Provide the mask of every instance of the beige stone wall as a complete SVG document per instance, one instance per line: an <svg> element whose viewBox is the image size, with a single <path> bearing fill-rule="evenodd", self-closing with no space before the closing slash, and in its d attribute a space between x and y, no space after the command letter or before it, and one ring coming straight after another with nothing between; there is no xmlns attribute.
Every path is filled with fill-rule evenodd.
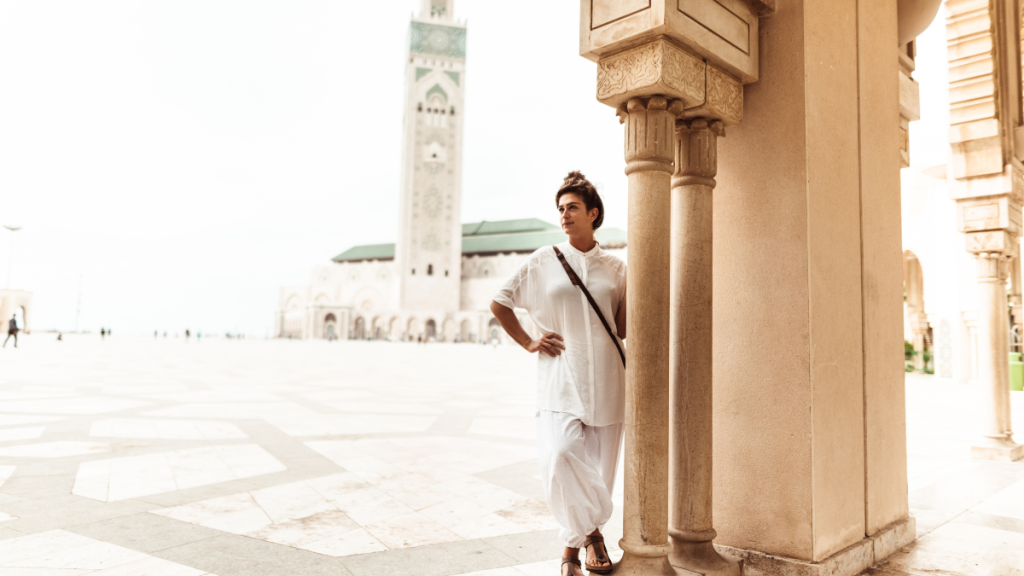
<svg viewBox="0 0 1024 576"><path fill-rule="evenodd" d="M807 560L821 560L864 538L866 534L906 514L906 484L901 353L901 258L899 204L899 121L895 3L848 0L793 0L778 3L777 12L761 22L761 81L745 87L744 121L719 141L718 187L715 196L715 421L715 522L721 544Z"/></svg>

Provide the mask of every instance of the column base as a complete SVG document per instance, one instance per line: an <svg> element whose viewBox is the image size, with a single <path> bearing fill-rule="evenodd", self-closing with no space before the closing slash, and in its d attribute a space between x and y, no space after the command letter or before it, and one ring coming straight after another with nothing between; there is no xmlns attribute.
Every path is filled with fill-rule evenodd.
<svg viewBox="0 0 1024 576"><path fill-rule="evenodd" d="M639 544L629 543L624 538L619 541L619 546L623 551L623 555L620 561L614 565L614 576L676 576L676 572L668 560L668 555L671 550L671 545L667 542L663 545Z"/></svg>
<svg viewBox="0 0 1024 576"><path fill-rule="evenodd" d="M912 516L892 524L874 534L819 562L812 562L776 556L760 552L724 546L715 546L723 555L737 559L743 563L743 576L855 576L874 565L882 561L890 555L913 542L916 538L916 521Z"/></svg>
<svg viewBox="0 0 1024 576"><path fill-rule="evenodd" d="M711 541L695 542L684 541L676 538L672 538L674 548L669 557L669 563L679 571L679 576L742 576L743 561L724 557L718 553Z"/></svg>
<svg viewBox="0 0 1024 576"><path fill-rule="evenodd" d="M620 561L615 564L613 576L677 576L676 571L669 562L667 556L651 557L639 556L625 551Z"/></svg>
<svg viewBox="0 0 1024 576"><path fill-rule="evenodd" d="M971 447L972 459L1011 462L1024 458L1024 445L1018 444L1012 440L1012 436L1004 439L985 438L976 445Z"/></svg>

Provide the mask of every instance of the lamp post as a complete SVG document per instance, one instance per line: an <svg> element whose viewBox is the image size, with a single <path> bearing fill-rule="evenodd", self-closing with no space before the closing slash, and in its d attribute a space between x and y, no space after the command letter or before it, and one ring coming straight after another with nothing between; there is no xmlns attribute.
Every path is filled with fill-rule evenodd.
<svg viewBox="0 0 1024 576"><path fill-rule="evenodd" d="M14 238L13 233L21 229L21 227L19 226L4 225L3 227L12 232L10 246L8 268L7 289L11 289L11 281L13 261L14 249Z"/></svg>

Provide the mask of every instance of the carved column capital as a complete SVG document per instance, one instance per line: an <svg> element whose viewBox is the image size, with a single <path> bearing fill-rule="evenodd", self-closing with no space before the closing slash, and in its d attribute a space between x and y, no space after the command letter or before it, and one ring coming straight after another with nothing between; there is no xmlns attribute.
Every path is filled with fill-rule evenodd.
<svg viewBox="0 0 1024 576"><path fill-rule="evenodd" d="M603 103L618 108L631 99L649 97L655 94L684 102L679 114L686 117L707 116L721 119L726 125L737 125L742 117L743 87L740 82L700 57L662 38L601 59L598 63L597 99Z"/></svg>
<svg viewBox="0 0 1024 576"><path fill-rule="evenodd" d="M682 112L684 106L681 100L657 96L646 99L634 98L621 105L617 111L621 123L625 123L625 158L627 165L624 172L628 175L640 171L659 171L671 174L673 170L675 141L674 127L677 116Z"/></svg>
<svg viewBox="0 0 1024 576"><path fill-rule="evenodd" d="M977 278L979 282L992 282L1005 283L1009 275L1009 267L1012 257L1011 255L1000 252L981 252L975 254Z"/></svg>
<svg viewBox="0 0 1024 576"><path fill-rule="evenodd" d="M672 184L673 188L688 185L701 185L713 188L717 185L715 179L717 172L717 137L724 136L725 130L724 123L718 120L711 120L700 118L691 120L678 120L676 124L676 170L673 176Z"/></svg>

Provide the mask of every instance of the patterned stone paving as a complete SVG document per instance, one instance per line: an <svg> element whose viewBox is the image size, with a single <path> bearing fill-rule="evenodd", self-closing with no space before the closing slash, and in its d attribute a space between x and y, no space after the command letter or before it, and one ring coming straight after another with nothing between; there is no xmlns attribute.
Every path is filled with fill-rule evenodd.
<svg viewBox="0 0 1024 576"><path fill-rule="evenodd" d="M22 338L20 349L0 349L0 575L247 576L271 575L510 576L558 574L556 526L543 503L535 459L533 360L514 347L333 342L195 340L73 336L60 343L44 333ZM1024 576L1024 465L975 462L966 457L973 429L971 387L910 375L908 381L911 509L918 519L920 541L873 571L880 576L948 574ZM621 525L620 506L606 530L614 558ZM1024 398L1015 392L1016 429L1024 431Z"/></svg>

